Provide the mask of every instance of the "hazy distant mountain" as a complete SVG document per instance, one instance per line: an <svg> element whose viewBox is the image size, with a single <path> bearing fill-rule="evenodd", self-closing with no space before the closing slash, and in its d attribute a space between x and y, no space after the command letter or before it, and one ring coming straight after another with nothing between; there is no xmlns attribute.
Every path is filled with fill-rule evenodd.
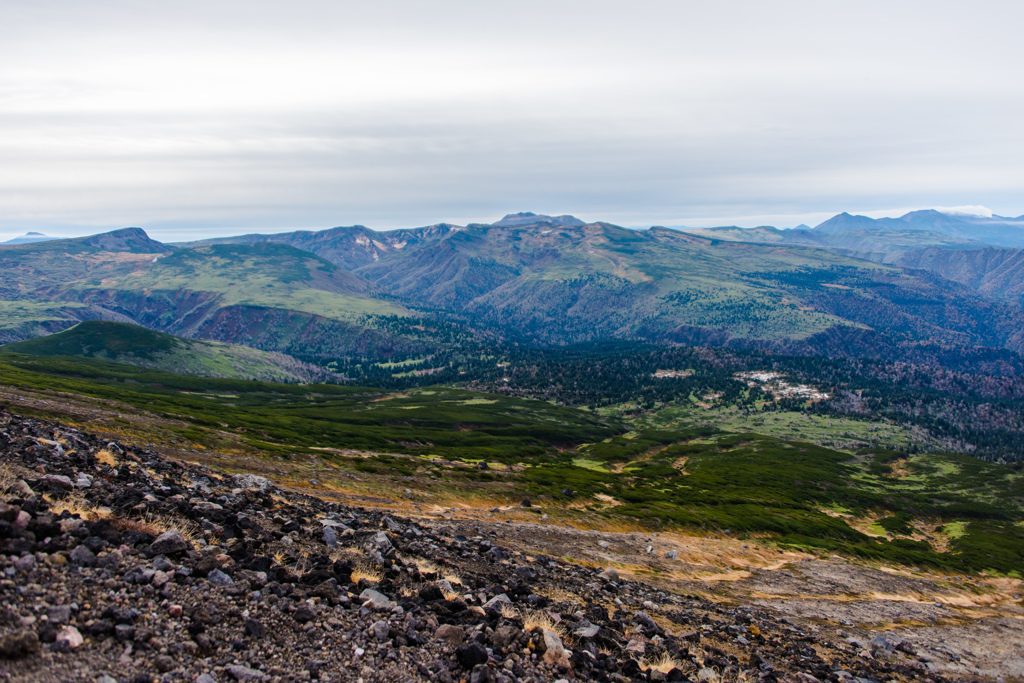
<svg viewBox="0 0 1024 683"><path fill-rule="evenodd" d="M983 242L931 231L906 229L899 230L861 229L838 231L821 231L814 229L793 229L785 230L771 227L743 228L731 227L692 229L686 232L718 240L815 246L833 249L843 254L877 262L890 262L896 257L906 252L929 247L941 247L957 249L982 249L989 245Z"/></svg>
<svg viewBox="0 0 1024 683"><path fill-rule="evenodd" d="M10 245L25 244L59 239L61 238L47 236L41 233L35 232L27 232L26 234L7 241L0 244L6 244Z"/></svg>
<svg viewBox="0 0 1024 683"><path fill-rule="evenodd" d="M553 226L566 227L578 227L586 224L585 221L570 215L551 216L535 214L531 212L520 212L513 214L508 214L491 225L498 227L513 227L527 225L536 225L549 224Z"/></svg>
<svg viewBox="0 0 1024 683"><path fill-rule="evenodd" d="M994 246L1015 247L1024 247L1024 216L1013 218L994 216L952 214L930 209L910 212L898 218L885 218L877 219L841 213L814 227L815 232L831 233L855 230L923 230L983 242Z"/></svg>

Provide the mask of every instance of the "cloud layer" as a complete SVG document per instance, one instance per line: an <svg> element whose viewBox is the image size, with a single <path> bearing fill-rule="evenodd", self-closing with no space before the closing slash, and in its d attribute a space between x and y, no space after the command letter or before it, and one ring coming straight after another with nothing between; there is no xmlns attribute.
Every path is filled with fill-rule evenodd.
<svg viewBox="0 0 1024 683"><path fill-rule="evenodd" d="M1014 32L1024 16L1019 2L960 3L670 2L367 3L329 2L83 3L6 3L0 13L0 233L139 225L164 236L213 228L275 229L361 223L382 227L493 219L508 211L569 212L625 224L767 222L888 207L985 203L1000 213L1024 213L1024 132L1019 125L1024 93L1017 85L1024 49Z"/></svg>

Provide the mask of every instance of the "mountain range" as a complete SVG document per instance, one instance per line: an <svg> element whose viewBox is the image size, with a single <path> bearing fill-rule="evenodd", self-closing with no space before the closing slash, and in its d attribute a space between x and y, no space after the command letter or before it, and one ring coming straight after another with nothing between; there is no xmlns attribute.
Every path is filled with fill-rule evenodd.
<svg viewBox="0 0 1024 683"><path fill-rule="evenodd" d="M999 348L1024 351L1024 311L1020 308L1022 256L1017 249L996 248L979 237L996 233L1007 243L1024 219L961 217L922 211L893 220L841 214L811 230L716 228L684 232L660 227L637 230L565 216L513 213L492 224L440 225L380 232L361 225L326 230L246 235L179 244L162 244L135 227L88 237L0 246L0 339L14 341L64 329L82 320L103 319L136 324L178 336L238 343L319 363L351 355L391 357L426 352L446 342L421 320L447 321L473 333L496 335L519 343L556 345L605 339L749 347L808 353L894 357L928 345Z"/></svg>

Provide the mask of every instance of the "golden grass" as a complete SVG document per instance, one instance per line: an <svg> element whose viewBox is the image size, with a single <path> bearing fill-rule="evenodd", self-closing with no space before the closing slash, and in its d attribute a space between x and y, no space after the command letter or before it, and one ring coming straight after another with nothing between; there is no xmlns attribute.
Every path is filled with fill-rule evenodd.
<svg viewBox="0 0 1024 683"><path fill-rule="evenodd" d="M511 620L521 619L521 616L519 610L509 603L501 603L500 608L500 613L503 618Z"/></svg>
<svg viewBox="0 0 1024 683"><path fill-rule="evenodd" d="M441 589L442 594L445 600L449 601L458 600L464 597L456 591L442 588Z"/></svg>
<svg viewBox="0 0 1024 683"><path fill-rule="evenodd" d="M369 582L377 583L383 579L383 574L380 570L366 562L361 562L352 570L351 579L352 583L357 583L361 580L365 580Z"/></svg>
<svg viewBox="0 0 1024 683"><path fill-rule="evenodd" d="M9 498L10 491L18 479L9 465L0 466L0 500L6 502Z"/></svg>
<svg viewBox="0 0 1024 683"><path fill-rule="evenodd" d="M452 572L447 572L442 578L452 584L455 585L463 586L464 584L462 577L456 573Z"/></svg>
<svg viewBox="0 0 1024 683"><path fill-rule="evenodd" d="M44 498L50 505L50 511L57 515L67 512L73 515L78 515L82 520L95 521L111 517L112 513L108 508L97 508L84 499L84 494L79 490L75 490L62 498L54 499L44 494Z"/></svg>
<svg viewBox="0 0 1024 683"><path fill-rule="evenodd" d="M117 458L112 452L105 448L98 451L95 456L99 463L107 465L113 468L117 467Z"/></svg>
<svg viewBox="0 0 1024 683"><path fill-rule="evenodd" d="M442 570L438 565L427 559L423 558L408 556L399 553L397 557L403 564L408 565L412 564L416 566L420 573L436 575L440 574Z"/></svg>
<svg viewBox="0 0 1024 683"><path fill-rule="evenodd" d="M523 610L520 615L523 623L523 629L529 631L538 628L552 632L562 637L566 636L565 629L547 612L543 610Z"/></svg>
<svg viewBox="0 0 1024 683"><path fill-rule="evenodd" d="M643 659L638 663L643 671L654 670L666 674L675 669L679 669L685 673L688 668L692 668L692 664L687 660L676 659L666 652L652 660Z"/></svg>
<svg viewBox="0 0 1024 683"><path fill-rule="evenodd" d="M565 602L583 605L587 602L578 595L560 588L554 587L540 589L537 593L555 602Z"/></svg>
<svg viewBox="0 0 1024 683"><path fill-rule="evenodd" d="M192 522L165 515L156 515L148 513L142 518L116 518L111 523L114 527L123 531L130 530L156 535L172 530L177 530L187 542L194 544L203 536L199 527Z"/></svg>

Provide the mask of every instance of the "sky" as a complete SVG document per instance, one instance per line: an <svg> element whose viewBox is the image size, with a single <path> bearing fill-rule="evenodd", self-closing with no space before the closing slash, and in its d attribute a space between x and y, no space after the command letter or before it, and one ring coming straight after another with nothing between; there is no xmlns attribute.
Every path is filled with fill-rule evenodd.
<svg viewBox="0 0 1024 683"><path fill-rule="evenodd" d="M1024 2L913 1L658 1L515 2L263 0L144 3L134 1L0 0L0 240L32 230L63 237L137 225L163 240L360 224L382 229L446 222L491 222L512 211L565 214L626 225L813 225L841 211L879 216L936 206L982 205L1002 215L1024 215L1024 40Z"/></svg>

